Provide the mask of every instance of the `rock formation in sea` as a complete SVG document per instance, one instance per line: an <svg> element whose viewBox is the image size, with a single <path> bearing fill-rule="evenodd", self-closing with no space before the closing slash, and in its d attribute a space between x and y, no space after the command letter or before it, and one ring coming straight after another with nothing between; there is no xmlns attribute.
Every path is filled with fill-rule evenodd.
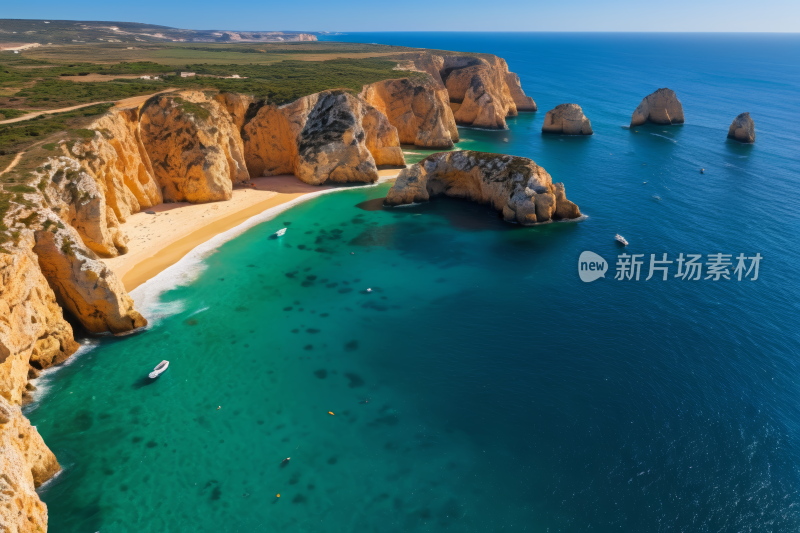
<svg viewBox="0 0 800 533"><path fill-rule="evenodd" d="M673 90L666 88L661 88L653 93L645 97L633 113L630 125L632 127L641 125L647 122L664 125L684 123L684 114L682 106Z"/></svg>
<svg viewBox="0 0 800 533"><path fill-rule="evenodd" d="M183 91L158 95L147 101L141 109L140 127L142 140L152 163L155 175L161 187L164 200L174 202L185 201L193 203L227 200L232 197L232 184L246 181L250 178L245 162L243 145L239 130L230 115L219 102L198 91Z"/></svg>
<svg viewBox="0 0 800 533"><path fill-rule="evenodd" d="M578 104L560 104L546 114L542 128L542 132L549 133L571 135L592 135L593 131L589 120L584 114L582 109Z"/></svg>
<svg viewBox="0 0 800 533"><path fill-rule="evenodd" d="M385 205L395 206L427 201L433 196L442 195L466 199L491 206L503 216L504 220L527 225L554 220L579 218L581 214L578 206L566 198L563 183L553 183L550 175L532 160L520 157L471 151L457 151L434 154L402 171L385 198Z"/></svg>
<svg viewBox="0 0 800 533"><path fill-rule="evenodd" d="M733 121L729 128L729 131L727 137L743 143L754 143L756 135L754 123L748 112L746 112L738 115Z"/></svg>

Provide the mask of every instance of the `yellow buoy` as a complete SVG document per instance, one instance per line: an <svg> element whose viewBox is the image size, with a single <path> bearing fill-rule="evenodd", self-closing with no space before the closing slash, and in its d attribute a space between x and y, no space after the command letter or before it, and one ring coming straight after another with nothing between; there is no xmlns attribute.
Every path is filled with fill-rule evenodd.
<svg viewBox="0 0 800 533"><path fill-rule="evenodd" d="M277 494L277 497L280 498L280 494Z"/></svg>
<svg viewBox="0 0 800 533"><path fill-rule="evenodd" d="M334 416L335 416L333 412L331 411L329 411L328 414Z"/></svg>

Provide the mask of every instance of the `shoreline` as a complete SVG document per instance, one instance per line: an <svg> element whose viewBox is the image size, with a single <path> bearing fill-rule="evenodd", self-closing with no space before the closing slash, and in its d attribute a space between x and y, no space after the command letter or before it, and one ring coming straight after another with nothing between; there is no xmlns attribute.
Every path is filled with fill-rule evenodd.
<svg viewBox="0 0 800 533"><path fill-rule="evenodd" d="M117 275L127 291L131 292L183 260L195 249L221 235L244 225L250 220L276 208L274 215L301 202L326 192L352 189L353 186L324 185L320 186L308 185L292 175L256 178L250 180L256 187L236 187L230 200L203 204L175 203L157 205L130 216L120 227L129 237L129 252L114 258L101 259ZM395 178L401 169L380 170L378 183L363 186L372 186Z"/></svg>

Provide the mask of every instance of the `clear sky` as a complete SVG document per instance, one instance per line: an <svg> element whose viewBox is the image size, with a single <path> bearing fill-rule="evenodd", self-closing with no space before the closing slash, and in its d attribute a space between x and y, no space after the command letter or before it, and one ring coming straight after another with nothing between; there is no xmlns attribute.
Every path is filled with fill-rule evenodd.
<svg viewBox="0 0 800 533"><path fill-rule="evenodd" d="M230 0L226 2L203 0L186 1L140 0L133 2L43 0L15 2L4 0L0 18L13 18L120 21L140 22L192 29L345 31L599 31L800 32L800 0L675 0L671 1L633 0L511 0L477 1L408 0L401 2L347 2L324 0Z"/></svg>

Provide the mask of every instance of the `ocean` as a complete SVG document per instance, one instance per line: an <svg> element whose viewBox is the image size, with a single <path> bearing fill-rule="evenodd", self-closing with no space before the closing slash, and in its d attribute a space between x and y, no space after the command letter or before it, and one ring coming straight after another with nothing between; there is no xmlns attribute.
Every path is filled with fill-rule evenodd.
<svg viewBox="0 0 800 533"><path fill-rule="evenodd" d="M460 148L526 156L546 168L588 218L524 228L504 223L486 207L449 199L389 210L380 205L390 185L354 188L313 198L249 229L199 259L188 260L133 293L152 325L146 333L124 338L86 339L80 354L38 380L39 396L26 412L65 469L39 491L49 508L50 532L356 532L796 531L800 525L800 285L796 274L800 264L800 36L756 34L365 33L329 36L333 39L490 53L504 57L540 110L509 119L507 132L462 128ZM627 127L640 99L660 87L675 89L685 109L685 125ZM596 133L590 137L542 136L545 111L568 102L581 104ZM731 255L730 280L676 278L679 254ZM755 120L757 141L749 146L725 139L732 118L747 110ZM585 250L608 261L606 277L587 283L580 280L577 262ZM615 279L622 253L641 254L641 279ZM666 280L649 274L651 254L673 261ZM763 258L740 282L734 271L738 255ZM171 367L154 383L144 377L163 358ZM631 243L624 249L613 240L618 232Z"/></svg>

